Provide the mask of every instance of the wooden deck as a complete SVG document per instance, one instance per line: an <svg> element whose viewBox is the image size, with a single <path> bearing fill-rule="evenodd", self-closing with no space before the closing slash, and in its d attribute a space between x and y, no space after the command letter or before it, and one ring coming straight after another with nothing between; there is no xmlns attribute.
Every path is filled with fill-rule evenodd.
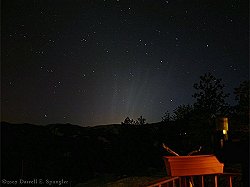
<svg viewBox="0 0 250 187"><path fill-rule="evenodd" d="M233 187L233 178L241 175L237 173L223 173L224 164L219 162L215 155L196 155L194 156L165 156L163 157L165 164L167 173L167 177L159 179L150 183L145 186L148 187L206 187ZM240 187L241 185L238 184L234 186Z"/></svg>

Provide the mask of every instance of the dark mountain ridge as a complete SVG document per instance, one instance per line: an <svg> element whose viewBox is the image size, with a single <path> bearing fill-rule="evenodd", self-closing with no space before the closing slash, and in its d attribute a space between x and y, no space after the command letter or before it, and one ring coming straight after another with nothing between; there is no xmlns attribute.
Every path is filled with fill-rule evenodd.
<svg viewBox="0 0 250 187"><path fill-rule="evenodd" d="M161 147L163 142L180 154L184 155L198 147L197 142L192 140L192 133L188 132L184 133L177 125L160 123L140 125L125 125L117 124L89 127L82 127L77 125L65 124L51 124L43 126L28 124L12 124L5 122L1 122L1 144L2 149L1 160L2 178L39 178L44 177L56 179L57 178L62 178L77 182L108 174L119 176L125 176L151 175L157 172L165 172L165 166L161 156L170 154ZM200 154L208 154L206 146ZM246 148L242 145L242 149Z"/></svg>

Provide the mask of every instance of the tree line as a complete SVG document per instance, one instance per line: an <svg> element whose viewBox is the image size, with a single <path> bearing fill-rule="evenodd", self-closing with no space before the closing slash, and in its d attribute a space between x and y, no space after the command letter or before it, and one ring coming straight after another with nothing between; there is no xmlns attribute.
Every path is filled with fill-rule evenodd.
<svg viewBox="0 0 250 187"><path fill-rule="evenodd" d="M192 96L196 101L191 105L186 105L184 104L179 106L174 110L172 116L168 110L162 117L162 122L167 124L171 121L179 122L183 122L187 123L191 121L201 121L211 126L212 121L217 117L221 116L226 117L231 117L238 118L241 124L248 124L249 114L249 80L244 81L240 83L239 87L234 89L235 99L238 103L234 106L230 106L226 101L230 94L224 91L225 86L222 82L222 79L216 77L210 73L206 73L201 76L199 81L193 85L195 92ZM136 120L134 120L127 117L125 119L121 124L126 125L142 125L146 124L146 119L141 116Z"/></svg>
<svg viewBox="0 0 250 187"><path fill-rule="evenodd" d="M242 132L248 130L249 120L249 80L242 81L238 87L234 89L235 100L238 104L232 106L226 101L230 94L224 91L225 86L220 78L217 78L210 73L206 73L200 77L200 80L196 83L193 84L195 91L192 97L196 100L191 106L190 104L186 105L184 104L179 106L174 110L172 116L168 110L162 117L161 124L167 127L169 131L173 130L179 134L186 137L186 141L189 141L193 145L202 145L206 147L209 152L213 152L216 140L221 135L216 130L216 120L221 117L228 118L229 124L229 137L232 138L234 134L240 134L237 132ZM142 116L135 121L127 117L122 124L125 125L145 125L146 118L145 120ZM249 137L242 135L241 139L247 141Z"/></svg>

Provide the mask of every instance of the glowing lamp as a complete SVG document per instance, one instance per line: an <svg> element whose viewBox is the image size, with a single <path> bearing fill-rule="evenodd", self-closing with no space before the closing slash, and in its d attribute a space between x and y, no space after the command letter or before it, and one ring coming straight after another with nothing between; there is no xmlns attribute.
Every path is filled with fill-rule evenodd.
<svg viewBox="0 0 250 187"><path fill-rule="evenodd" d="M217 118L216 123L216 130L219 131L223 131L223 134L227 134L228 128L228 118L224 117L220 117L222 118Z"/></svg>

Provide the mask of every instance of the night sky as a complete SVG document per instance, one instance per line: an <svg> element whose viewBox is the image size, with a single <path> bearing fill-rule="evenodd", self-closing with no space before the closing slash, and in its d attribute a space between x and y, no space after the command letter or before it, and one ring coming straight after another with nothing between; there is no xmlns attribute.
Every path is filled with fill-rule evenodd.
<svg viewBox="0 0 250 187"><path fill-rule="evenodd" d="M85 126L105 124L120 123L128 116L136 120L141 114L148 123L159 122L166 111L171 112L181 104L192 104L194 100L191 95L195 92L193 84L199 81L199 76L210 72L225 83L225 91L232 94L227 102L233 103L234 97L233 88L238 87L241 81L249 79L249 6L248 1L232 0L217 1L139 0L101 0L97 1L81 0L2 0L1 9L1 120L13 123L31 123L35 124L68 123Z"/></svg>

